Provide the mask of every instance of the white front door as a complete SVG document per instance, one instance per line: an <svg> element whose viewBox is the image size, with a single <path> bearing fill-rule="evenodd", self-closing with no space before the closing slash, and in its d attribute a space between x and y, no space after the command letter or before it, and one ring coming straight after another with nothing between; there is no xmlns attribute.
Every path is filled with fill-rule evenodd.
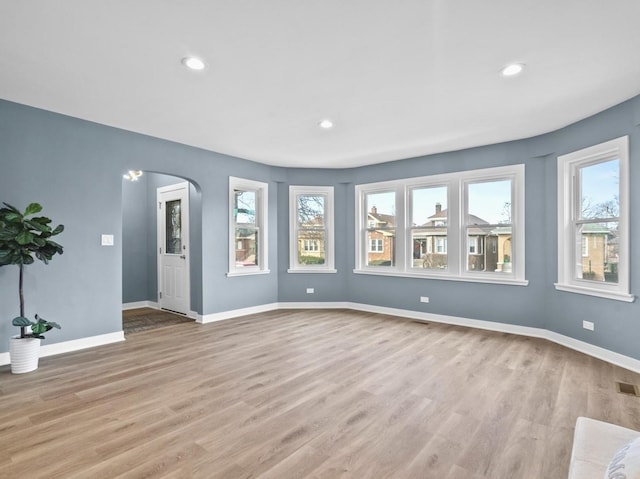
<svg viewBox="0 0 640 479"><path fill-rule="evenodd" d="M158 299L160 308L184 314L188 313L190 305L189 245L189 183L186 182L159 188L157 190L158 214L157 218L158 230Z"/></svg>

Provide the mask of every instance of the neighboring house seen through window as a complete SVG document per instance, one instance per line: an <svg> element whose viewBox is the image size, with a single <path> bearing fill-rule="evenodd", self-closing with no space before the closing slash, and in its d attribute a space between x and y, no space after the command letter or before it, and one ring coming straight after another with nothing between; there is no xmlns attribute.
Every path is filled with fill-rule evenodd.
<svg viewBox="0 0 640 479"><path fill-rule="evenodd" d="M367 253L365 261L367 266L376 268L395 265L396 257L396 191L373 191L364 195L363 199L366 205L366 209L363 213L366 217L366 244L368 244Z"/></svg>
<svg viewBox="0 0 640 479"><path fill-rule="evenodd" d="M524 264L524 165L511 166L362 185L356 185L357 220L356 273L424 277L457 280L525 285Z"/></svg>
<svg viewBox="0 0 640 479"><path fill-rule="evenodd" d="M447 236L448 232L447 221L447 208L448 190L447 186L428 186L408 189L411 214L410 236L413 250L411 268L423 268L444 271L448 268L447 246Z"/></svg>

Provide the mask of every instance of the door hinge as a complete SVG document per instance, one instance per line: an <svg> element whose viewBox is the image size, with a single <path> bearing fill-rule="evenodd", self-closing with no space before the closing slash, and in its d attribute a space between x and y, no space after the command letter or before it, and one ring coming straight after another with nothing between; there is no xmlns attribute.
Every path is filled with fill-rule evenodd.
<svg viewBox="0 0 640 479"><path fill-rule="evenodd" d="M160 246L159 250L159 254L162 254L162 249Z"/></svg>
<svg viewBox="0 0 640 479"><path fill-rule="evenodd" d="M163 208L162 207L162 203L160 202L158 202L159 209Z"/></svg>
<svg viewBox="0 0 640 479"><path fill-rule="evenodd" d="M162 299L162 292L159 292L159 299Z"/></svg>

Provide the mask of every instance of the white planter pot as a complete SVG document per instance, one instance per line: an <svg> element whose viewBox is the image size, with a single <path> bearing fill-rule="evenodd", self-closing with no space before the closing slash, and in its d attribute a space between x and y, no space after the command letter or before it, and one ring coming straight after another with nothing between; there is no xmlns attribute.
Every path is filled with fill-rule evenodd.
<svg viewBox="0 0 640 479"><path fill-rule="evenodd" d="M10 350L11 372L15 374L27 373L36 370L38 367L40 344L41 340L37 338L21 338L15 337L10 339Z"/></svg>

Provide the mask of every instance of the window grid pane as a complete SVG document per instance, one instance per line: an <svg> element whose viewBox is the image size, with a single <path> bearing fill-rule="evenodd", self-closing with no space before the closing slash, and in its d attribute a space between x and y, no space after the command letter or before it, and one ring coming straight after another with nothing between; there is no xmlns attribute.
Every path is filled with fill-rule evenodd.
<svg viewBox="0 0 640 479"><path fill-rule="evenodd" d="M575 239L575 266L574 279L617 284L618 280L619 250L619 188L620 162L618 158L610 160L591 164L577 168L576 175L578 179L579 202L576 206L577 214L577 219L574 223Z"/></svg>
<svg viewBox="0 0 640 479"><path fill-rule="evenodd" d="M384 267L395 266L395 260L396 238L395 229L386 229L382 230L367 230L367 253L366 262L367 266Z"/></svg>
<svg viewBox="0 0 640 479"><path fill-rule="evenodd" d="M511 274L513 270L513 226L511 222L512 214L512 179L498 179L496 180L467 184L467 190L466 235L466 270L470 272L486 272Z"/></svg>
<svg viewBox="0 0 640 479"><path fill-rule="evenodd" d="M366 214L366 243L367 247L366 252L366 265L377 267L390 267L395 266L396 262L395 258L396 242L396 191L384 191L382 192L369 193L365 195Z"/></svg>
<svg viewBox="0 0 640 479"><path fill-rule="evenodd" d="M254 228L236 227L235 232L235 242L236 246L235 255L236 267L258 266L259 262L258 254L259 238L259 228Z"/></svg>
<svg viewBox="0 0 640 479"><path fill-rule="evenodd" d="M257 191L239 190L234 190L234 196L235 200L233 214L234 212L234 222L237 224L256 225L256 217L257 195Z"/></svg>
<svg viewBox="0 0 640 479"><path fill-rule="evenodd" d="M298 264L303 265L321 265L325 264L326 258L325 243L326 245L326 234L324 230L318 229L307 229L298 231L297 252Z"/></svg>
<svg viewBox="0 0 640 479"><path fill-rule="evenodd" d="M447 244L448 226L448 213L447 209L448 191L447 186L434 186L432 187L418 187L410 190L411 223L409 233L411 239L412 255L410 267L435 270L446 270L448 266Z"/></svg>
<svg viewBox="0 0 640 479"><path fill-rule="evenodd" d="M576 259L575 278L588 281L612 283L618 283L619 247L619 221L600 222L577 223L575 241Z"/></svg>

